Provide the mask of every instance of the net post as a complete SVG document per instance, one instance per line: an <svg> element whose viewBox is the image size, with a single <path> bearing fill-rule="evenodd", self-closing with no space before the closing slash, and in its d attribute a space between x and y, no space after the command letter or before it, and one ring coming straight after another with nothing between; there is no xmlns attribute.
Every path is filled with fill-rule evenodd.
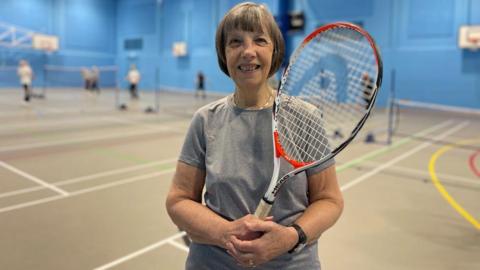
<svg viewBox="0 0 480 270"><path fill-rule="evenodd" d="M114 75L115 80L114 89L114 93L115 105L114 103L115 109L119 109L120 106L119 101L120 103L119 97L120 99L119 94L120 94L119 91L120 91L119 87L119 83L118 68L115 72L115 77Z"/></svg>
<svg viewBox="0 0 480 270"><path fill-rule="evenodd" d="M159 85L159 75L160 71L158 67L156 68L155 81L155 108L156 112L159 112L160 108L160 95L159 90L160 92Z"/></svg>
<svg viewBox="0 0 480 270"><path fill-rule="evenodd" d="M391 78L390 93L388 101L388 122L387 139L387 143L389 146L392 142L393 132L394 113L395 99L395 81L396 83L395 76L395 69L391 69Z"/></svg>
<svg viewBox="0 0 480 270"><path fill-rule="evenodd" d="M155 110L158 114L160 108L159 103L159 90L156 86L155 89Z"/></svg>
<svg viewBox="0 0 480 270"><path fill-rule="evenodd" d="M149 106L145 109L145 113L158 113L159 111L159 107L158 86L157 88L158 82L158 66L155 70L155 76L153 93L154 95L153 102L154 102L153 106Z"/></svg>
<svg viewBox="0 0 480 270"><path fill-rule="evenodd" d="M46 97L47 81L47 70L44 64L43 69L43 79L42 94L45 98Z"/></svg>

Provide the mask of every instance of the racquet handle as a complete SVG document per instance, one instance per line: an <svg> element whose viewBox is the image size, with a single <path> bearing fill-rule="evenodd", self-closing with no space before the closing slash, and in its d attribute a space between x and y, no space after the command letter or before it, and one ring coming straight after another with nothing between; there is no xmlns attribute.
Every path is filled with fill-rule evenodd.
<svg viewBox="0 0 480 270"><path fill-rule="evenodd" d="M272 207L272 204L267 203L264 199L262 199L259 204L254 214L256 217L260 218L264 218L268 216Z"/></svg>

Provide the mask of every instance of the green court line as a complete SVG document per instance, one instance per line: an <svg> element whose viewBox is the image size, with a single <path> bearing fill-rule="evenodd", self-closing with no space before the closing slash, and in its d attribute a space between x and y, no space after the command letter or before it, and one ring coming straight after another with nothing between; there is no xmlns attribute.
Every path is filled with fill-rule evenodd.
<svg viewBox="0 0 480 270"><path fill-rule="evenodd" d="M110 158L114 158L126 161L132 162L139 165L144 164L151 161L129 154L123 153L120 151L110 149L106 149L98 148L100 149L95 149L95 152L102 155Z"/></svg>
<svg viewBox="0 0 480 270"><path fill-rule="evenodd" d="M176 164L172 165L174 166L170 165L163 164L159 165L158 164L158 169L160 169L160 171L164 171L175 168L176 166Z"/></svg>
<svg viewBox="0 0 480 270"><path fill-rule="evenodd" d="M335 171L340 172L346 170L355 166L363 162L367 161L398 148L403 145L413 140L412 138L407 137L387 147L381 148L377 150L371 152L365 155L350 161L337 167ZM427 129L416 134L413 136L422 136L431 132L435 130L440 127L447 125L452 121L448 120L440 125L435 126Z"/></svg>

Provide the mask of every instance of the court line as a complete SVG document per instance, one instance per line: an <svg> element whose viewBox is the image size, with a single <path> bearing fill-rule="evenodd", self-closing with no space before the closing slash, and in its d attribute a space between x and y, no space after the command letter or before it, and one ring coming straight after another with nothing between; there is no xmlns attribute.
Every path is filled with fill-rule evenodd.
<svg viewBox="0 0 480 270"><path fill-rule="evenodd" d="M449 181L467 184L471 184L476 186L480 186L480 181L468 178L449 174L444 173L440 174L436 174L442 177L442 179L445 179ZM391 166L390 170L401 173L409 173L418 176L422 176L429 177L430 173L423 170L415 169L410 168L401 166ZM366 164L370 164L375 167L380 165L382 163L374 161L365 161Z"/></svg>
<svg viewBox="0 0 480 270"><path fill-rule="evenodd" d="M99 177L113 175L118 173L127 172L138 169L150 166L150 165L167 163L174 159L169 159L171 160L166 160L144 164L127 168L118 169L88 176L84 176L80 177L53 183L54 184L60 186L92 179ZM338 172L342 171L368 159L373 158L387 151L398 147L406 143L412 139L404 138L398 142L388 147L382 148L372 152L359 158L353 160L342 165L337 167ZM39 190L43 187L31 187L33 188L28 188L0 194L0 198L8 197ZM445 126L451 123L451 121L445 121L445 122L429 128L418 133L418 135L432 132Z"/></svg>
<svg viewBox="0 0 480 270"><path fill-rule="evenodd" d="M67 196L70 194L64 190L57 187L29 174L18 169L2 161L0 161L0 166L17 174L40 185L53 191L62 195L62 197Z"/></svg>
<svg viewBox="0 0 480 270"><path fill-rule="evenodd" d="M91 108L86 109L82 108L75 108L67 110L63 109L62 110L58 109L47 108L37 105L29 104L23 105L19 103L18 106L31 111L27 112L4 112L0 115L0 119L7 118L5 119L10 119L14 117L19 117L23 116L27 113L43 115L44 116L49 115L47 116L54 115L60 115L60 114L64 115L67 113L73 114L72 113L101 113L116 112L115 109Z"/></svg>
<svg viewBox="0 0 480 270"><path fill-rule="evenodd" d="M424 143L414 148L391 160L379 166L357 178L344 185L342 185L341 190L344 191L366 180L370 177L391 166L396 163L421 150L433 144L430 142L424 142ZM459 124L445 132L435 137L434 139L442 139L460 130L468 125L470 121L464 121Z"/></svg>
<svg viewBox="0 0 480 270"><path fill-rule="evenodd" d="M30 132L35 128L41 130L48 129L49 131L61 129L66 129L72 127L80 127L84 126L88 124L97 124L101 125L105 122L114 122L108 117L100 117L96 116L86 117L84 116L83 118L55 120L55 121L46 120L45 122L29 122L15 123L7 125L3 124L0 128L0 132L3 134L7 134L7 132L14 133L20 129L25 129L25 131Z"/></svg>
<svg viewBox="0 0 480 270"><path fill-rule="evenodd" d="M478 221L455 200L448 192L437 177L435 168L436 162L440 156L446 152L455 147L452 145L448 145L441 148L433 154L430 160L429 165L429 170L432 181L437 189L445 200L464 218L473 225L476 229L480 230L480 222ZM462 144L470 142L468 141L464 141Z"/></svg>
<svg viewBox="0 0 480 270"><path fill-rule="evenodd" d="M479 156L480 152L480 151L476 151L476 152L472 154L469 158L469 164L470 168L474 174L478 177L480 177L480 170L476 167L476 163L475 162L477 157Z"/></svg>
<svg viewBox="0 0 480 270"><path fill-rule="evenodd" d="M140 122L128 119L121 119L117 117L108 117L109 120L113 122L127 124L144 127L154 129L154 130L158 129L158 125L156 125L145 123ZM176 127L169 126L170 129L175 130L179 132L185 132L185 129L176 128Z"/></svg>
<svg viewBox="0 0 480 270"><path fill-rule="evenodd" d="M381 148L368 153L358 158L354 159L339 166L337 166L337 173L362 163L367 160L372 159L394 149L398 148L403 145L413 140L412 138L406 137L386 147ZM421 131L415 134L415 136L423 136L427 134L432 133L445 127L453 123L453 120L448 120L441 123Z"/></svg>
<svg viewBox="0 0 480 270"><path fill-rule="evenodd" d="M96 270L105 270L129 260L139 256L150 251L159 247L176 239L184 236L186 232L181 232L174 235L155 243L137 251L109 263L93 269Z"/></svg>
<svg viewBox="0 0 480 270"><path fill-rule="evenodd" d="M186 246L186 245L178 243L177 241L171 240L169 241L168 242L168 243L179 249L184 251L188 253L189 251L189 247Z"/></svg>
<svg viewBox="0 0 480 270"><path fill-rule="evenodd" d="M83 182L100 178L102 177L114 175L122 173L126 173L142 169L151 167L153 166L167 164L178 160L174 157L173 159L169 159L151 162L149 163L137 165L119 169L111 170L95 174L82 176L65 180L50 183L56 186L62 186L80 182ZM0 198L3 198L22 194L40 190L45 189L45 187L41 186L36 186L34 187L26 188L0 194Z"/></svg>
<svg viewBox="0 0 480 270"><path fill-rule="evenodd" d="M67 196L54 196L28 202L10 206L5 207L0 209L0 214L3 213L28 207L62 199L64 199L90 192L101 190L117 186L131 183L143 180L149 179L169 173L174 172L175 168L172 168L167 170L153 173L145 175L137 176L133 177L96 186L72 192Z"/></svg>
<svg viewBox="0 0 480 270"><path fill-rule="evenodd" d="M146 177L150 178L159 175L174 171L174 169L170 170L139 177L135 177L126 179L119 181L86 189L71 193L69 197L89 192L107 188L140 180ZM21 208L34 205L45 202L50 201L59 200L65 197L61 197L55 196L57 197L52 197L23 204L10 207L5 207L7 208L0 209L0 213L1 213ZM361 182L359 181L360 177L355 180L356 184L350 184L354 181L342 186L342 190L345 190ZM165 240L165 243L169 242L169 237L153 245L154 247L159 246L158 244ZM127 256L115 261L118 264L126 260ZM137 251L136 253L133 253L127 257L131 259L132 254L141 254L145 252L137 253L141 251ZM457 126L457 127L463 128L462 124ZM112 265L112 263L105 265L107 266ZM108 269L106 268L96 268L99 269ZM428 145L432 143L423 143ZM154 249L153 248L148 248L148 250ZM362 181L366 179L364 176ZM135 255L134 257L139 256ZM374 174L368 175L370 176Z"/></svg>
<svg viewBox="0 0 480 270"><path fill-rule="evenodd" d="M369 177L375 174L401 160L417 152L432 144L428 142L421 145L421 147L417 147L412 150L408 152L407 151L408 155L402 155L394 159L389 162L384 164L376 169L365 174L359 177L348 183L341 186L341 190L344 191L364 181ZM99 267L93 270L105 270L122 263L133 258L141 255L151 250L153 250L151 248L143 249L130 254L120 258L112 262ZM451 133L455 132L468 124L468 122L465 122L458 125L452 129L450 129L441 136L444 137L448 136ZM443 123L426 130L434 131L439 128L445 127L453 121L447 121ZM371 154L367 154L365 158L361 159L355 159L353 163L359 163L359 160L365 160L369 157L376 156L378 151L374 151L375 155ZM162 245L169 242L168 238L156 243L163 243ZM350 165L342 167L345 169L351 167ZM185 249L178 247L176 242L175 246L183 250ZM387 147L389 150L395 147ZM412 139L406 138L407 141ZM161 246L160 244L155 247ZM385 151L382 151L383 154Z"/></svg>
<svg viewBox="0 0 480 270"><path fill-rule="evenodd" d="M0 153L5 152L17 151L22 150L39 148L64 145L102 140L110 139L131 137L135 136L158 133L165 131L173 131L178 132L178 129L174 128L164 127L157 130L127 132L122 132L122 134L113 134L87 137L85 138L78 138L74 139L58 140L54 142L42 142L19 145L16 145L0 147Z"/></svg>

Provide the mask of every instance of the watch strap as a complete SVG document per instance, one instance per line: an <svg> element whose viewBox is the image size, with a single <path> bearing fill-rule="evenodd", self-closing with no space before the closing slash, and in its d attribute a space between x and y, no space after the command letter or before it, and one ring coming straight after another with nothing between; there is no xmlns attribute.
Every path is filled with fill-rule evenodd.
<svg viewBox="0 0 480 270"><path fill-rule="evenodd" d="M292 249L288 251L288 253L292 253L300 250L304 247L307 241L307 237L305 233L301 227L297 224L294 223L289 226L289 227L293 227L296 231L298 235L298 240L296 244Z"/></svg>

